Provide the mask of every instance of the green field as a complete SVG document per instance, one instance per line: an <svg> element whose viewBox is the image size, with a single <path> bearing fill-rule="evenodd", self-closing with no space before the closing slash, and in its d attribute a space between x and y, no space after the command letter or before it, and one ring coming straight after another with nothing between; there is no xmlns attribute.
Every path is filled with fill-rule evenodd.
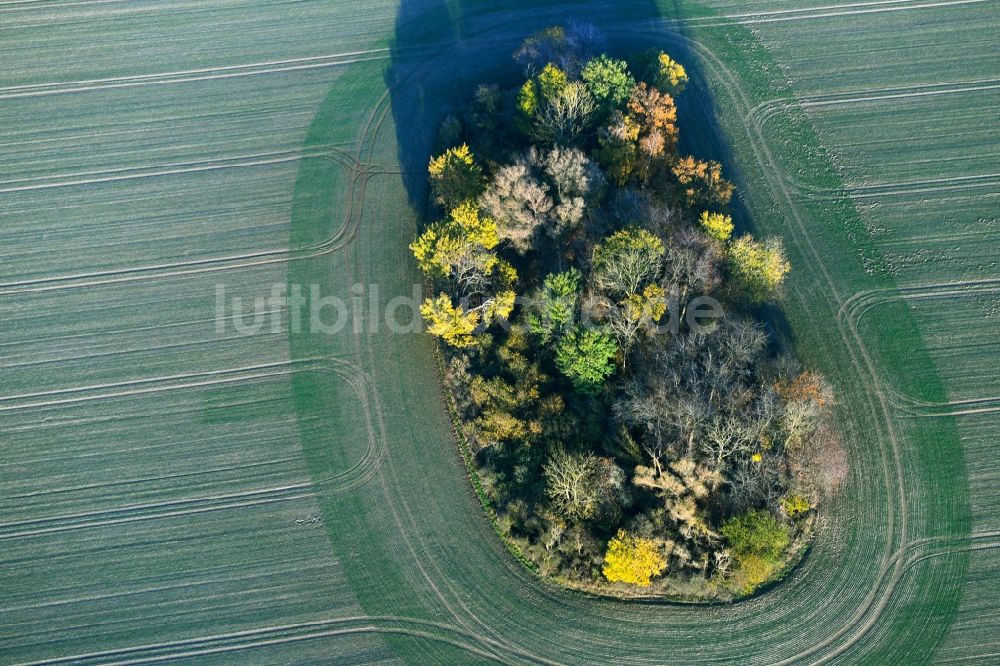
<svg viewBox="0 0 1000 666"><path fill-rule="evenodd" d="M176 0L17 2L0 3L0 223L6 243L0 259L0 663L675 663L992 663L1000 656L1000 499L1000 229L998 7L996 0L809 2L499 3L426 0L378 3ZM784 236L794 268L780 326L801 357L833 382L852 471L842 497L823 509L817 539L805 560L785 581L751 600L720 606L617 602L565 591L540 580L510 556L481 510L454 441L428 336L345 331L333 336L294 332L282 307L252 336L216 327L216 285L250 303L278 286L314 284L349 301L353 284L377 285L380 307L420 280L407 248L421 218L426 163L438 119L478 81L512 76L511 52L527 33L570 16L598 24L619 53L655 43L674 54L693 74L681 116L699 118L681 138L696 155L724 160L740 191L737 217L746 229Z"/></svg>

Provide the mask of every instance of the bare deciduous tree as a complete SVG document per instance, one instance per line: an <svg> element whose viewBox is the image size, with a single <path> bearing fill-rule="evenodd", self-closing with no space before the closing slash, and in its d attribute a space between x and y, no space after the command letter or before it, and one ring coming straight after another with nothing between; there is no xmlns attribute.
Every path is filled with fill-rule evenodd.
<svg viewBox="0 0 1000 666"><path fill-rule="evenodd" d="M531 128L532 137L544 143L559 145L573 145L590 125L597 107L593 98L584 85L578 82L570 82L554 97L541 106L534 118Z"/></svg>
<svg viewBox="0 0 1000 666"><path fill-rule="evenodd" d="M489 187L480 197L479 204L485 213L496 221L501 236L509 240L518 249L523 251L529 248L537 228L547 223L553 207L553 201L548 195L548 186L538 180L526 163L520 162L498 169Z"/></svg>

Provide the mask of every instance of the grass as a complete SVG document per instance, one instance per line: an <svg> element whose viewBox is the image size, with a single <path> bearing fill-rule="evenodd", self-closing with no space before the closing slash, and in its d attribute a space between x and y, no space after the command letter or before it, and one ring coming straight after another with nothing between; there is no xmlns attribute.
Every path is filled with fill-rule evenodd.
<svg viewBox="0 0 1000 666"><path fill-rule="evenodd" d="M774 21L773 2L662 7L664 14L699 18L677 25L650 20L661 8L585 2L572 13L607 27L618 50L652 42L673 48L706 86L693 85L685 103L707 121L686 131L685 142L724 159L742 189L742 225L785 236L795 267L782 330L801 356L833 379L853 472L843 495L825 508L815 542L801 566L763 595L725 607L627 603L572 593L541 582L506 551L474 495L439 388L432 342L422 335L290 335L285 325L244 338L214 332L214 284L224 282L235 296L265 296L273 283L315 284L349 299L351 284L378 284L380 306L420 281L405 248L416 228L426 158L441 99L460 99L477 80L510 72L509 53L526 31L565 18L565 7L464 3L348 6L217 2L182 10L164 3L107 7L101 24L87 7L74 28L59 5L17 9L4 21L13 43L32 44L4 72L0 218L9 239L0 272L0 444L0 662L19 663L94 653L93 662L188 655L201 661L415 663L677 661L911 663L995 654L995 550L996 428L995 412L953 415L952 400L990 396L996 360L978 341L996 321L977 318L979 291L958 309L964 355L956 360L933 301L901 308L906 288L995 277L995 187L900 195L893 173L945 155L928 179L976 176L994 152L990 93L943 95L895 126L896 102L796 107L794 97L836 94L991 77L989 3L902 11ZM211 79L12 97L12 86L142 75L321 56L323 67ZM964 124L951 154L938 140L910 141L951 120ZM857 318L851 297L893 317ZM751 30L714 17L720 13L748 13ZM900 260L924 247L938 250L924 262ZM866 53L835 75L846 53ZM396 16L395 40L385 27Z"/></svg>

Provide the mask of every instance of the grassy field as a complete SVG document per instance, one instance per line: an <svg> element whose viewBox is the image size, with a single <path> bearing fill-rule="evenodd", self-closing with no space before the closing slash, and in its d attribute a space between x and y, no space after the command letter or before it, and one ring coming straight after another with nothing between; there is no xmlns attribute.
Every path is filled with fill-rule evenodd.
<svg viewBox="0 0 1000 666"><path fill-rule="evenodd" d="M317 663L472 663L718 662L763 663L989 661L998 654L997 484L1000 227L997 220L997 7L995 2L752 3L578 3L571 14L604 27L617 50L658 43L677 55L696 74L681 116L702 118L681 137L698 155L723 158L741 189L741 224L785 237L794 266L782 327L802 357L832 378L853 468L844 496L824 509L817 541L802 566L773 590L730 607L619 603L571 593L543 583L514 560L495 536L469 487L442 402L430 340L423 336L346 331L335 336L291 332L285 309L253 336L216 330L216 286L252 301L279 285L312 285L351 301L355 284L380 286L358 300L364 314L420 281L406 247L418 224L427 154L442 105L464 97L473 82L511 75L510 52L527 31L565 18L566 7L450 2L285 3L187 0L143 3L18 3L1 6L0 219L7 240L0 271L0 663Z"/></svg>

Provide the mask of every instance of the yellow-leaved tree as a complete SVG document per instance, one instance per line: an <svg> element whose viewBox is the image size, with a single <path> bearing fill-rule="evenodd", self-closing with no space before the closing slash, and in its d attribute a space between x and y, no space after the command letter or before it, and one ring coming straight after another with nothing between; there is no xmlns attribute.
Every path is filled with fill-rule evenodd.
<svg viewBox="0 0 1000 666"><path fill-rule="evenodd" d="M748 298L754 302L762 302L774 294L782 284L786 274L790 271L791 267L785 256L783 245L779 238L771 238L762 243L749 236L743 236L730 244L727 250L730 269L741 284Z"/></svg>
<svg viewBox="0 0 1000 666"><path fill-rule="evenodd" d="M475 331L509 315L514 307L516 271L509 263L499 258L495 252L499 239L496 223L489 217L481 216L474 202L466 201L453 209L448 218L431 225L409 246L421 269L443 290L434 297L426 299L421 307L421 313L427 321L428 331L456 347L467 347L475 344Z"/></svg>
<svg viewBox="0 0 1000 666"><path fill-rule="evenodd" d="M682 92L688 81L688 77L685 68L679 63L674 60L666 53L660 52L657 57L655 83L660 89L670 93L676 95Z"/></svg>
<svg viewBox="0 0 1000 666"><path fill-rule="evenodd" d="M730 216L711 212L703 211L699 219L700 225L709 236L723 243L727 242L730 238L734 229L734 225Z"/></svg>
<svg viewBox="0 0 1000 666"><path fill-rule="evenodd" d="M616 536L610 540L606 551L603 572L606 579L611 582L621 582L646 587L651 584L651 578L660 574L666 569L667 563L657 549L654 541L631 534L620 529Z"/></svg>
<svg viewBox="0 0 1000 666"><path fill-rule="evenodd" d="M453 304L451 297L441 292L435 299L426 299L420 309L422 315L428 323L428 331L433 335L440 337L453 347L462 348L474 345L476 341L473 335L480 321L478 312L467 312Z"/></svg>
<svg viewBox="0 0 1000 666"><path fill-rule="evenodd" d="M466 201L476 198L485 188L485 177L480 167L475 162L468 145L463 145L451 148L441 155L430 159L428 170L435 201L447 209L451 209Z"/></svg>

